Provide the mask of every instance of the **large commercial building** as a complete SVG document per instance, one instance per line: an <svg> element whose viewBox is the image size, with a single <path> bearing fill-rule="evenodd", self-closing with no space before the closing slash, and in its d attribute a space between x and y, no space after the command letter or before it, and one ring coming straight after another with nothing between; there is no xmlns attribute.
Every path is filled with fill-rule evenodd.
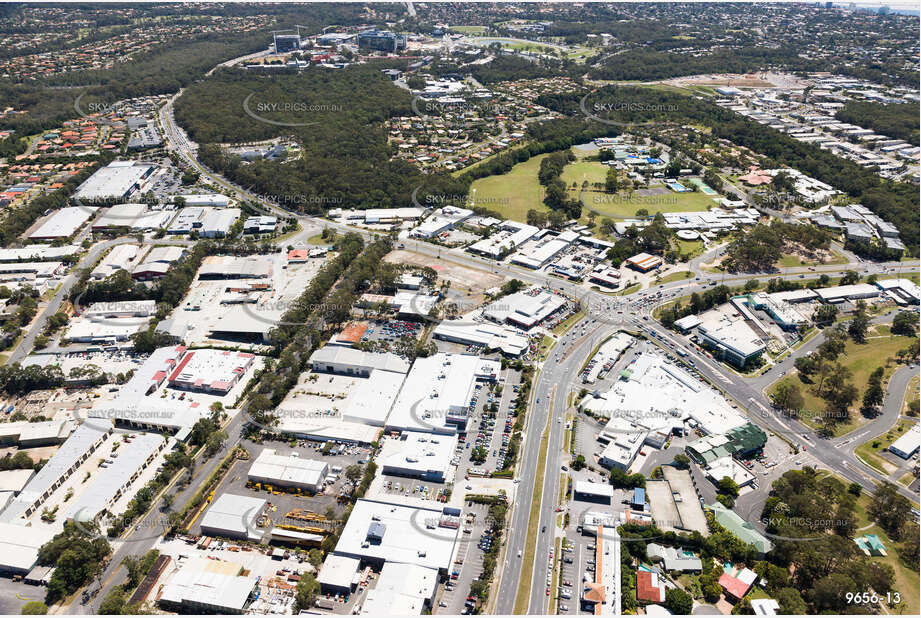
<svg viewBox="0 0 921 618"><path fill-rule="evenodd" d="M140 189L153 172L155 168L152 164L132 161L114 161L107 166L98 170L77 189L74 198L84 202L111 201L122 201L128 199Z"/></svg>
<svg viewBox="0 0 921 618"><path fill-rule="evenodd" d="M110 510L141 474L157 457L166 448L167 442L160 434L141 434L132 439L126 438L122 448L117 451L117 457L106 463L106 467L93 476L92 485L73 502L67 512L67 519L82 522L90 522L97 521L99 517L105 514L118 515Z"/></svg>
<svg viewBox="0 0 921 618"><path fill-rule="evenodd" d="M457 435L442 435L412 431L405 431L398 438L384 439L378 462L382 466L383 474L416 478L429 482L442 483L452 480L454 468L451 464L458 441Z"/></svg>
<svg viewBox="0 0 921 618"><path fill-rule="evenodd" d="M380 569L388 562L392 562L419 566L437 570L442 575L446 575L451 567L455 548L460 533L459 518L438 507L423 508L360 498L355 504L334 551L336 555L358 558L362 563Z"/></svg>
<svg viewBox="0 0 921 618"><path fill-rule="evenodd" d="M483 316L500 324L509 323L524 329L531 329L559 311L566 306L567 302L565 297L537 288L531 289L511 294L503 297L486 306L483 310Z"/></svg>
<svg viewBox="0 0 921 618"><path fill-rule="evenodd" d="M157 601L163 609L181 614L243 614L258 594L259 577L248 573L241 564L193 556L183 558L174 571L168 574L169 579L160 592Z"/></svg>
<svg viewBox="0 0 921 618"><path fill-rule="evenodd" d="M261 540L263 532L257 527L257 523L266 505L266 500L260 498L230 494L225 493L219 496L208 509L201 521L201 533L205 535L255 541Z"/></svg>
<svg viewBox="0 0 921 618"><path fill-rule="evenodd" d="M359 615L375 616L400 615L405 616L420 615L431 611L439 580L439 574L436 569L410 564L388 562L382 568L376 584L373 588L369 589Z"/></svg>
<svg viewBox="0 0 921 618"><path fill-rule="evenodd" d="M140 280L149 280L158 278L163 276L169 271L173 264L182 258L185 252L185 248L178 246L162 246L152 248L144 258L142 262L135 267L132 273L133 278Z"/></svg>
<svg viewBox="0 0 921 618"><path fill-rule="evenodd" d="M106 427L91 423L85 423L76 429L24 488L20 493L0 514L0 523L10 523L22 517L28 518L41 508L45 502L103 443L112 430L111 427Z"/></svg>
<svg viewBox="0 0 921 618"><path fill-rule="evenodd" d="M92 231L97 232L125 228L135 231L147 231L164 228L173 216L173 211L148 211L147 205L142 203L125 203L114 205L106 209L92 224Z"/></svg>
<svg viewBox="0 0 921 618"><path fill-rule="evenodd" d="M253 463L248 472L248 480L255 483L266 484L279 487L287 487L316 493L321 490L329 470L329 464L323 461L299 457L295 452L288 456L278 455L275 449L265 448Z"/></svg>
<svg viewBox="0 0 921 618"><path fill-rule="evenodd" d="M218 394L224 395L231 390L253 363L255 356L250 353L208 349L201 349L187 352L168 379L170 386L174 388Z"/></svg>
<svg viewBox="0 0 921 618"><path fill-rule="evenodd" d="M389 31L375 30L370 30L359 33L357 37L358 46L360 50L366 50L381 51L395 53L406 49L407 42L406 37Z"/></svg>
<svg viewBox="0 0 921 618"><path fill-rule="evenodd" d="M746 419L732 408L721 395L660 355L648 352L640 355L630 367L622 372L619 380L606 392L588 393L579 403L580 408L591 411L594 416L609 419L597 438L606 444L599 462L604 466L628 469L643 444L660 449L673 433L683 434L690 429L698 429L708 434L720 434L746 423Z"/></svg>
<svg viewBox="0 0 921 618"><path fill-rule="evenodd" d="M761 356L766 348L764 343L746 322L744 318L737 315L726 307L723 307L706 312L700 316L701 322L697 331L702 343L713 350L720 358L735 366L740 368Z"/></svg>
<svg viewBox="0 0 921 618"><path fill-rule="evenodd" d="M241 214L241 210L237 208L225 208L227 209L214 210L210 211L202 218L201 225L199 232L202 238L220 238L226 236L230 231L232 227L239 218Z"/></svg>
<svg viewBox="0 0 921 618"><path fill-rule="evenodd" d="M95 214L96 208L81 206L79 207L65 207L55 211L34 231L28 235L31 240L56 240L62 238L69 238Z"/></svg>
<svg viewBox="0 0 921 618"><path fill-rule="evenodd" d="M905 279L888 279L886 280L876 281L875 285L885 292L891 298L899 304L909 304L918 305L921 300L921 288L911 280Z"/></svg>
<svg viewBox="0 0 921 618"><path fill-rule="evenodd" d="M496 380L500 372L500 363L470 355L439 353L429 357L416 359L393 406L385 426L388 431L417 431L439 433L456 433L465 428L476 382L491 382Z"/></svg>
<svg viewBox="0 0 921 618"><path fill-rule="evenodd" d="M519 356L528 350L529 338L521 332L505 326L484 322L474 322L467 318L463 318L457 321L445 320L438 324L433 332L433 338L441 340L482 347L487 351L499 350L505 355L515 357Z"/></svg>

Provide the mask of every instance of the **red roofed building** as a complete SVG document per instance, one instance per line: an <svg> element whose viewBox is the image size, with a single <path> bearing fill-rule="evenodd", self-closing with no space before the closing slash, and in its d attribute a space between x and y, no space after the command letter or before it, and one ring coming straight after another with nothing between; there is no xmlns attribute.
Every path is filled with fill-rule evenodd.
<svg viewBox="0 0 921 618"><path fill-rule="evenodd" d="M734 601L737 601L743 598L750 588L751 584L729 574L724 572L718 580L719 585L723 588L727 598Z"/></svg>
<svg viewBox="0 0 921 618"><path fill-rule="evenodd" d="M659 578L658 574L638 569L637 574L636 594L637 600L649 603L663 603L665 600L665 586L663 581Z"/></svg>
<svg viewBox="0 0 921 618"><path fill-rule="evenodd" d="M168 379L171 387L179 389L219 394L225 394L231 390L253 363L255 355L247 353L207 349L202 349L188 352L182 359Z"/></svg>

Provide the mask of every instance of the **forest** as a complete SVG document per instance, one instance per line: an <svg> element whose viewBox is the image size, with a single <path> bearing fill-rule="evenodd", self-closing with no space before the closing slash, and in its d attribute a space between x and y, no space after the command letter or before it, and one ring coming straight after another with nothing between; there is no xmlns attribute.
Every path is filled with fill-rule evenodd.
<svg viewBox="0 0 921 618"><path fill-rule="evenodd" d="M409 205L415 189L421 201L426 195L465 194L467 183L439 173L425 175L409 162L393 159L383 122L390 117L412 115L410 93L393 85L375 65L360 65L337 71L311 69L301 74L262 76L235 70L223 70L189 88L176 103L176 119L201 146L198 155L205 165L281 205L309 213L321 212L332 205L344 208L385 208ZM291 137L299 143L303 152L282 162L260 160L249 163L219 147L216 143L257 141L279 136Z"/></svg>
<svg viewBox="0 0 921 618"><path fill-rule="evenodd" d="M846 103L844 107L837 112L835 117L843 122L852 123L864 128L869 128L885 136L904 140L916 146L919 145L919 115L921 113L921 106L917 103L891 104L886 105L878 103L851 100Z"/></svg>

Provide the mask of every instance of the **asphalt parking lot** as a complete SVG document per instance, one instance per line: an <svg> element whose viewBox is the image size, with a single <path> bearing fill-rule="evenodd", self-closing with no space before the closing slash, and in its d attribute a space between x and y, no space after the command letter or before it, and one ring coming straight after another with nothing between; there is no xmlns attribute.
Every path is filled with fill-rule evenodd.
<svg viewBox="0 0 921 618"><path fill-rule="evenodd" d="M441 586L436 596L433 613L455 615L463 613L472 582L479 577L481 572L486 537L484 534L489 524L487 515L489 507L481 503L463 507L463 516L465 523L470 512L475 515L472 525L465 525L460 540L456 559L447 582ZM453 578L454 570L458 571L457 578Z"/></svg>
<svg viewBox="0 0 921 618"><path fill-rule="evenodd" d="M3 577L0 580L0 613L7 615L20 615L23 606L30 601L44 601L46 590L44 586L37 586L26 584L22 582L14 582L11 578Z"/></svg>
<svg viewBox="0 0 921 618"><path fill-rule="evenodd" d="M506 449L510 440L515 420L512 404L518 393L517 389L520 383L520 373L510 369L502 371L496 389L491 391L486 384L478 383L474 392L475 403L463 442L459 442L457 454L458 474L459 479L467 476L468 469L475 468L493 471L502 469L505 464ZM473 452L478 447L482 447L486 452L486 461L476 462L472 459ZM501 385L501 393L496 392ZM495 407L497 411L490 411Z"/></svg>

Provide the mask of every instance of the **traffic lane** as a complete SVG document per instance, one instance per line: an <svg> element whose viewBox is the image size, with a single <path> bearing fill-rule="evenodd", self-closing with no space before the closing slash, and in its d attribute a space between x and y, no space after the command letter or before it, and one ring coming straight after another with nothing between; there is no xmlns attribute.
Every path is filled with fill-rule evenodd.
<svg viewBox="0 0 921 618"><path fill-rule="evenodd" d="M570 348L561 350L564 357L562 364L552 365L544 380L546 389L556 389L553 403L554 407L549 434L548 449L540 514L540 532L537 540L538 546L535 562L535 573L532 581L531 602L528 613L535 614L543 614L551 597L546 592L545 578L539 578L541 563L537 556L549 556L550 550L554 545L556 526L556 509L559 499L559 476L562 471L562 440L564 431L553 431L555 425L563 425L557 420L566 414L571 383L577 376L578 369L597 344L601 342L606 336L607 325L599 324L593 327L581 320L570 332L585 333L572 343Z"/></svg>

